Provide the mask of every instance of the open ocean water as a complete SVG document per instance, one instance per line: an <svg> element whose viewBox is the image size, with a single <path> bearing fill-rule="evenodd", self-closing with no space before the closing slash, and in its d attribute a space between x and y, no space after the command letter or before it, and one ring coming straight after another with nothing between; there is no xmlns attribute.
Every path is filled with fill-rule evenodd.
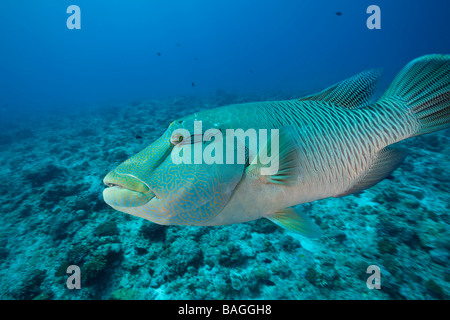
<svg viewBox="0 0 450 320"><path fill-rule="evenodd" d="M47 1L1 0L0 8L0 298L4 300L57 299L210 299L217 300L228 299L449 299L450 214L450 138L448 129L406 140L401 144L409 152L403 164L386 179L365 191L339 198L327 198L298 206L323 230L320 239L310 239L292 233L264 219L238 224L211 227L189 226L164 226L114 210L103 201L103 179L109 171L159 138L172 121L199 111L238 103L295 99L314 93L365 70L383 67L383 77L375 97L381 96L400 69L413 59L428 54L450 54L449 2L440 0L422 1L365 1L223 0ZM66 269L72 265L80 268L81 289L69 289L67 280L73 274ZM379 268L381 288L368 288L368 266ZM367 12L370 5L376 5L378 9Z"/></svg>

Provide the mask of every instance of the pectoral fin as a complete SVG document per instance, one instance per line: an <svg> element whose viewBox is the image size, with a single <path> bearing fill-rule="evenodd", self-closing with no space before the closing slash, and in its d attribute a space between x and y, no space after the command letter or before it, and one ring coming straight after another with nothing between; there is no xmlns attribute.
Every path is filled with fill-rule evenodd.
<svg viewBox="0 0 450 320"><path fill-rule="evenodd" d="M292 127L285 127L278 130L278 134L270 137L264 147L260 149L257 156L253 160L246 170L246 174L250 175L259 179L264 183L271 183L283 185L290 185L294 184L298 177L299 151L298 144L293 138ZM275 164L276 163L276 169L273 173L269 172L269 168ZM278 150L272 148L272 142L278 142Z"/></svg>
<svg viewBox="0 0 450 320"><path fill-rule="evenodd" d="M268 219L278 225L288 230L309 238L317 238L321 236L321 231L319 227L308 217L304 214L300 213L298 209L290 208L285 208L271 215L266 217Z"/></svg>

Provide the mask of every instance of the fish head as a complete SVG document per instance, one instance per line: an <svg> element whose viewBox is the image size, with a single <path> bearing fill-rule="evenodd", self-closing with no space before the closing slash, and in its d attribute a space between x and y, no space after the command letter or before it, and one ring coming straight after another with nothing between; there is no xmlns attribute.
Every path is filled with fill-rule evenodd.
<svg viewBox="0 0 450 320"><path fill-rule="evenodd" d="M243 176L245 164L226 164L224 160L213 163L205 158L197 159L206 151L210 156L219 153L220 146L226 151L225 140L220 139L220 126L202 123L204 129L208 129L209 135L194 133L196 128L194 118L187 118L170 123L169 127L160 138L144 149L121 164L105 176L104 183L109 187L104 190L103 195L105 202L116 210L131 214L164 225L206 225L208 221L221 212L228 202L236 186Z"/></svg>

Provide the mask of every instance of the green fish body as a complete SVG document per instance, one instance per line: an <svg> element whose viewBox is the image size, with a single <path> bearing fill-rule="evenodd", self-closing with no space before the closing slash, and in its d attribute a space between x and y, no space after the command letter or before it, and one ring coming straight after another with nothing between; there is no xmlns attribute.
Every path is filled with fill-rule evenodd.
<svg viewBox="0 0 450 320"><path fill-rule="evenodd" d="M154 143L116 168L105 177L104 181L109 187L104 192L104 200L115 209L141 217L160 224L167 224L211 226L245 222L265 217L283 227L306 236L315 237L320 235L320 230L312 221L292 207L296 205L330 197L340 197L367 189L384 179L400 165L405 157L405 151L392 145L405 139L450 127L450 55L429 55L415 59L404 67L381 98L375 102L370 101L380 78L380 70L366 71L332 86L319 93L296 100L259 102L233 105L200 112L173 122L165 133ZM257 161L263 159L262 147L245 151L245 163L175 164L171 156L182 139L174 134L178 128L193 132L195 121L202 121L204 129L217 129L222 133L228 130L279 130L279 170L271 175L261 175L261 168L267 166ZM204 151L211 147L208 140L183 147L191 147L195 145ZM230 153L247 144L245 139L238 138ZM224 151L231 142L227 140L223 142ZM272 146L268 140L266 150Z"/></svg>

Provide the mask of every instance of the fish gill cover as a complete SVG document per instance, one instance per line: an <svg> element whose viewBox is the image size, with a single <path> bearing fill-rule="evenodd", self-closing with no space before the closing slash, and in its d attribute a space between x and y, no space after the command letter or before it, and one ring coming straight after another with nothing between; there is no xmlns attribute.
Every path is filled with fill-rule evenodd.
<svg viewBox="0 0 450 320"><path fill-rule="evenodd" d="M0 299L289 299L448 299L450 290L449 248L449 154L449 73L450 33L447 18L450 6L444 1L252 1L17 1L0 1L0 178ZM243 148L243 163L233 165L173 164L173 155L180 146L207 149L209 140L187 140L175 128L194 133L194 120L198 120L217 137L228 129L279 129L279 170L276 174L262 175L261 152L270 148L270 139L255 152ZM149 203L160 202L151 210Z"/></svg>

